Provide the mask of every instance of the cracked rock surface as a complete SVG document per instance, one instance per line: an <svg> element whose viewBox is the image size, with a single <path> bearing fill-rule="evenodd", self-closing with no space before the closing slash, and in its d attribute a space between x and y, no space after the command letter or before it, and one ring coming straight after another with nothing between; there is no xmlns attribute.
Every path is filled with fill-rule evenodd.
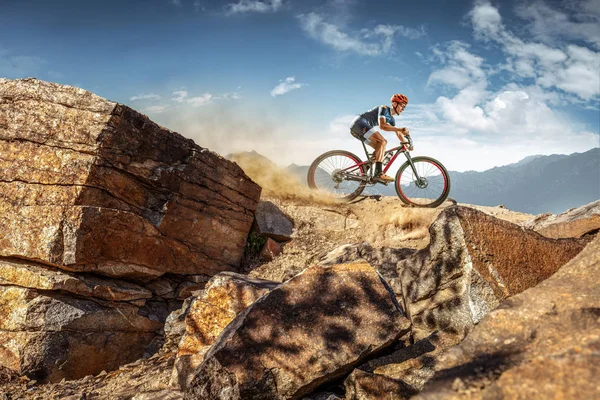
<svg viewBox="0 0 600 400"><path fill-rule="evenodd" d="M156 350L168 312L179 307L186 295L203 287L208 277L223 271L238 271L261 190L237 165L150 120L129 107L102 98L82 89L32 79L0 80L0 367L39 381L60 381L113 370Z"/></svg>
<svg viewBox="0 0 600 400"><path fill-rule="evenodd" d="M32 259L71 271L83 271L118 277L141 278L160 276L166 272L184 274L213 274L238 267L261 190L237 165L177 134L154 123L145 116L123 105L106 100L82 89L32 79L0 80L0 256Z"/></svg>

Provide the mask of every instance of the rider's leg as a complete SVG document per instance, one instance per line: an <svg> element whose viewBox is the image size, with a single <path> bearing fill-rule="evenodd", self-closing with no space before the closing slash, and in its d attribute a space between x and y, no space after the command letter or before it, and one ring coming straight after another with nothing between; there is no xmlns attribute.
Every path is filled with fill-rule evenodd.
<svg viewBox="0 0 600 400"><path fill-rule="evenodd" d="M378 132L373 132L369 137L370 145L375 148L375 159L376 163L375 168L375 173L374 175L385 181L393 181L394 179L382 173L382 162L384 157L385 149L387 144L387 140Z"/></svg>
<svg viewBox="0 0 600 400"><path fill-rule="evenodd" d="M384 154L387 143L387 141L379 132L375 132L371 137L370 140L375 142L376 143L375 150L376 148L375 155L375 160L378 162L382 162L383 158L384 158Z"/></svg>

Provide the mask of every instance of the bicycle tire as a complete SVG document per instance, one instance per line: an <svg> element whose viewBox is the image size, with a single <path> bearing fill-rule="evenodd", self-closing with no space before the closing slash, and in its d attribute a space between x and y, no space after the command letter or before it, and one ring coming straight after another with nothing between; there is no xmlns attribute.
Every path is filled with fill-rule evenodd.
<svg viewBox="0 0 600 400"><path fill-rule="evenodd" d="M412 196L408 196L407 189L403 189L402 179L406 170L408 175L413 174L409 161L406 161L399 169L396 174L395 187L397 195L405 204L420 207L434 208L442 204L447 198L450 192L450 177L447 170L440 162L433 158L425 156L412 157L412 160L418 172L422 162L434 167L432 172L439 172L442 180L443 187L439 195L435 194L433 199L429 202L419 202L415 199L422 199ZM423 188L417 188L424 191L419 194L426 194L429 183ZM416 189L417 185L414 179L409 184L413 184ZM435 179L436 185L440 185L437 181L439 179Z"/></svg>
<svg viewBox="0 0 600 400"><path fill-rule="evenodd" d="M307 175L308 184L311 189L324 191L331 195L335 196L338 200L347 202L352 200L359 196L365 188L366 182L359 182L344 180L342 181L356 183L356 188L343 196L338 195L342 193L337 193L332 187L331 190L326 182L326 175L329 174L332 182L334 182L333 174L336 168L331 171L327 170L332 167L339 166L339 168L346 167L351 168L353 163L358 164L362 162L360 158L354 154L350 152L342 150L334 150L325 153L316 158L310 166ZM363 176L367 174L364 165L356 165L358 176ZM334 160L334 157L339 157L339 160ZM321 176L317 179L317 172ZM328 159L331 165L327 165Z"/></svg>

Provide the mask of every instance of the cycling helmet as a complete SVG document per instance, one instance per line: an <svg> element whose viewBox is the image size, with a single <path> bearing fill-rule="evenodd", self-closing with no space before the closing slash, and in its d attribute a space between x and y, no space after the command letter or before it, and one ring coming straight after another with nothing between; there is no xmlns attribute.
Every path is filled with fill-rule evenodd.
<svg viewBox="0 0 600 400"><path fill-rule="evenodd" d="M395 94L390 98L391 102L395 102L403 104L407 104L408 103L408 99L405 95L401 94Z"/></svg>

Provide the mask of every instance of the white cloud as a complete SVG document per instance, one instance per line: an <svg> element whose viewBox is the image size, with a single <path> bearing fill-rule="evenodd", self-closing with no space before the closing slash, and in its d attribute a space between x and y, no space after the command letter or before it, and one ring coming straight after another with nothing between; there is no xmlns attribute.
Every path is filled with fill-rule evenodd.
<svg viewBox="0 0 600 400"><path fill-rule="evenodd" d="M600 49L600 2L594 0L572 1L571 4L573 13L570 15L565 11L556 9L551 7L542 1L539 0L532 3L522 3L517 8L517 13L520 17L529 21L528 28L535 38L542 41L550 43L558 38L565 38L579 40L583 40Z"/></svg>
<svg viewBox="0 0 600 400"><path fill-rule="evenodd" d="M237 100L242 98L241 94L237 92L228 92L219 96L215 96L214 98L215 100L219 99L230 100Z"/></svg>
<svg viewBox="0 0 600 400"><path fill-rule="evenodd" d="M190 97L189 91L183 89L172 92L172 101L183 104L188 104L193 107L198 107L203 106L216 100L238 100L242 98L241 94L237 92L227 92L220 95L215 95L211 93L207 92L199 96Z"/></svg>
<svg viewBox="0 0 600 400"><path fill-rule="evenodd" d="M475 37L487 41L498 43L508 58L508 63L505 68L514 73L519 77L533 79L537 84L550 89L558 89L576 96L585 101L590 101L596 99L600 96L600 52L585 47L573 45L561 46L559 42L547 44L522 40L504 26L499 11L488 1L479 1L469 13L474 30ZM522 10L520 14L532 15L533 10L543 9L552 11L556 15L561 14L553 11L543 3L538 1L533 8L526 8L527 12ZM596 24L594 30L590 27L584 28L585 32L597 32L600 39L600 25ZM584 2L590 9L595 10L594 6ZM565 17L554 17L562 21Z"/></svg>
<svg viewBox="0 0 600 400"><path fill-rule="evenodd" d="M173 92L173 96L172 100L177 102L182 103L184 102L188 95L188 92L185 90L179 90Z"/></svg>
<svg viewBox="0 0 600 400"><path fill-rule="evenodd" d="M471 84L486 81L486 74L483 69L483 58L469 52L469 44L458 41L451 41L444 50L440 45L434 47L433 52L434 56L440 60L443 64L447 64L446 67L435 71L431 74L428 80L428 84L441 83L449 85L459 89L466 87Z"/></svg>
<svg viewBox="0 0 600 400"><path fill-rule="evenodd" d="M395 43L394 38L398 35L413 39L423 36L425 32L423 27L418 29L405 27L400 25L378 25L372 29L364 29L359 32L352 35L345 32L338 26L323 17L319 14L312 12L312 13L301 15L299 17L302 29L311 37L341 52L354 52L361 55L374 56L391 53Z"/></svg>
<svg viewBox="0 0 600 400"><path fill-rule="evenodd" d="M162 97L158 95L153 93L149 93L151 94L142 94L135 96L130 97L130 101L147 100L157 100L161 98Z"/></svg>
<svg viewBox="0 0 600 400"><path fill-rule="evenodd" d="M282 6L282 0L269 0L265 1L247 0L241 0L236 3L230 3L225 6L227 14L235 14L255 12L260 13L264 13L275 12L279 10Z"/></svg>
<svg viewBox="0 0 600 400"><path fill-rule="evenodd" d="M276 97L276 96L285 94L289 92L300 88L307 85L305 84L295 82L295 77L288 77L283 80L271 90L271 96Z"/></svg>
<svg viewBox="0 0 600 400"><path fill-rule="evenodd" d="M187 103L194 107L197 107L205 105L210 102L213 97L212 94L208 93L204 93L203 95L195 97L189 98L187 99Z"/></svg>
<svg viewBox="0 0 600 400"><path fill-rule="evenodd" d="M433 153L444 149L435 142L440 140L451 145L451 152L459 157L468 157L469 162L454 159L449 162L451 168L457 170L475 169L480 170L517 161L527 155L535 154L569 153L587 150L598 145L598 134L574 123L567 114L552 106L562 106L564 101L557 92L550 91L539 85L522 85L512 82L497 90L490 90L488 76L496 72L492 67L485 65L482 58L471 53L468 45L461 42L451 42L445 46L436 46L433 52L441 64L440 69L433 71L428 79L430 84L444 84L455 91L454 96L440 96L434 104L421 106L418 112L428 117L416 118L410 108L401 117L410 128L415 127L413 132L426 137L427 149ZM582 50L578 55L569 55L569 59L577 57L584 59L591 55ZM457 150L450 142L449 138L462 143ZM472 141L474 145L468 145L463 140ZM569 51L576 52L582 49L578 48ZM510 160L503 159L509 153ZM562 79L563 84L568 80Z"/></svg>
<svg viewBox="0 0 600 400"><path fill-rule="evenodd" d="M168 108L167 106L161 105L153 105L155 106L150 106L144 109L144 111L145 111L152 114L158 114L163 112L167 110Z"/></svg>
<svg viewBox="0 0 600 400"><path fill-rule="evenodd" d="M181 0L171 0L171 4L175 5L177 7L181 7L182 5Z"/></svg>

